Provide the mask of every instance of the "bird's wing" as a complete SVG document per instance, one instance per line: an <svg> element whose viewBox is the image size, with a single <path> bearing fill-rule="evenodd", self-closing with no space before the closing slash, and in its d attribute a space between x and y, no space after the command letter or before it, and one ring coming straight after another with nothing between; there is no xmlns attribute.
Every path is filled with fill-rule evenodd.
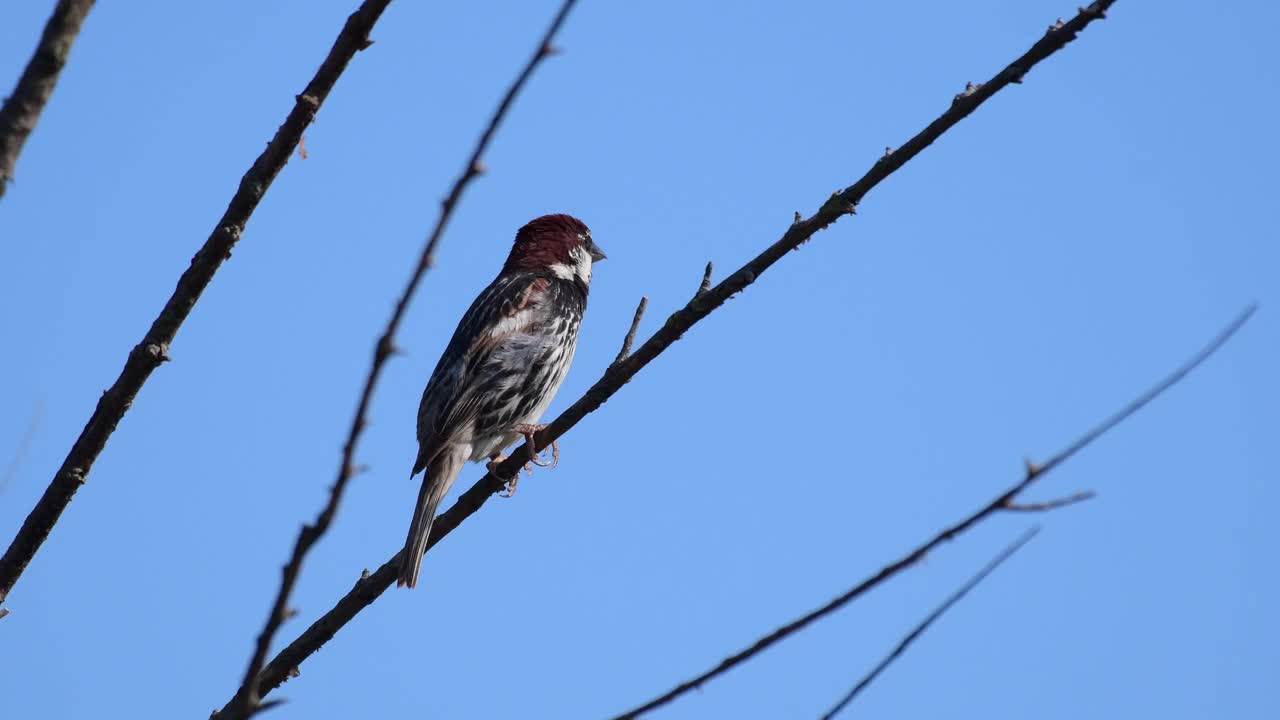
<svg viewBox="0 0 1280 720"><path fill-rule="evenodd" d="M534 275L500 276L478 296L465 314L427 384L419 409L418 420L419 453L414 472L419 472L447 444L472 423L487 392L492 390L485 378L487 363L493 352L513 336L527 334L535 321L533 306L548 289L549 279Z"/></svg>

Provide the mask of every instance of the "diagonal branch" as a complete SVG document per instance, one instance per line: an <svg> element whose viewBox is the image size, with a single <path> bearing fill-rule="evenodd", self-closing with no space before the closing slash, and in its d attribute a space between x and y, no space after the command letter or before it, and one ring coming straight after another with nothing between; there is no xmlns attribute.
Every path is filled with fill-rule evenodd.
<svg viewBox="0 0 1280 720"><path fill-rule="evenodd" d="M984 580L1006 560L1028 543L1040 530L1040 526L1033 526L994 558L976 574L968 580L908 633L891 652L887 655L823 716L821 720L833 720L846 706L935 622L948 610Z"/></svg>
<svg viewBox="0 0 1280 720"><path fill-rule="evenodd" d="M580 398L534 437L538 447L548 446L601 405L689 329L747 286L786 254L853 209L864 195L1002 88L1022 80L1027 71L1075 38L1077 33L1102 14L1115 0L1100 0L1083 9L1069 22L1055 24L1034 46L984 85L972 86L955 98L947 110L899 149L879 159L858 182L832 195L814 215L807 219L797 218L778 241L719 283L703 292L701 288L691 301L669 317L661 328L629 356L608 366L601 378ZM281 685L298 670L299 665L328 641L359 612L377 599L394 581L399 560L398 553L371 574L362 577L347 594L264 667L259 683L264 692ZM527 442L518 447L493 471L485 474L433 523L428 550L475 512L534 456ZM702 283L710 284L709 266Z"/></svg>
<svg viewBox="0 0 1280 720"><path fill-rule="evenodd" d="M354 461L359 438L367 422L368 409L383 367L394 351L394 339L407 308L427 270L433 265L434 252L466 187L482 173L481 158L517 96L540 63L555 52L552 42L577 0L565 0L533 54L511 85L495 110L461 173L443 202L439 216L422 251L417 264L374 348L373 358L343 448L336 479L331 488L327 503L312 523L304 525L300 531L289 560L284 567L280 586L265 624L256 641L254 651L237 694L219 716L236 719L250 717L260 706L260 675L275 634L289 615L288 601L300 573L304 557L329 528L336 514L346 486L355 473Z"/></svg>
<svg viewBox="0 0 1280 720"><path fill-rule="evenodd" d="M1042 465L1028 463L1023 479L964 519L938 533L926 542L823 606L781 627L742 650L725 658L713 668L681 684L648 702L618 716L613 720L630 720L671 701L749 659L760 652L817 620L841 608L904 570L921 561L930 551L960 535L988 517L1002 510L1030 485L1147 405L1182 379L1227 342L1257 310L1250 305L1230 323L1207 345L1169 375L1117 412L1090 430Z"/></svg>
<svg viewBox="0 0 1280 720"><path fill-rule="evenodd" d="M93 5L95 0L59 0L46 25L39 43L12 93L0 108L0 199L4 194L9 182L13 179L17 160L28 137L34 129L42 111L52 93L83 22Z"/></svg>
<svg viewBox="0 0 1280 720"><path fill-rule="evenodd" d="M243 177L225 212L178 282L177 287L139 344L132 349L118 378L100 398L93 413L49 485L0 560L0 603L4 600L86 478L110 436L153 371L169 358L168 347L205 289L240 238L252 213L297 146L303 130L313 121L318 110L354 55L371 44L367 34L391 0L367 0L349 17L329 53L274 136Z"/></svg>

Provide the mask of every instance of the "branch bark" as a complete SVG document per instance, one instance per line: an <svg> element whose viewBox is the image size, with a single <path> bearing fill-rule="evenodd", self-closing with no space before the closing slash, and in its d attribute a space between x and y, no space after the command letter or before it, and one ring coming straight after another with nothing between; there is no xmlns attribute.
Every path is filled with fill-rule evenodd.
<svg viewBox="0 0 1280 720"><path fill-rule="evenodd" d="M395 350L394 338L408 306L427 271L433 264L434 252L466 187L483 172L481 158L516 98L540 63L556 52L552 42L577 0L565 0L532 55L508 89L490 119L459 177L442 203L440 214L421 253L417 264L374 348L373 358L344 445L335 481L331 486L328 501L313 522L302 526L290 557L283 569L281 583L267 619L255 642L255 647L240 687L232 701L214 716L231 720L247 718L264 707L259 692L261 673L274 635L289 615L288 601L300 573L303 560L309 551L327 531L336 515L345 488L355 473L355 455L361 433L366 425L368 409L383 367Z"/></svg>
<svg viewBox="0 0 1280 720"><path fill-rule="evenodd" d="M39 43L12 93L0 108L0 199L4 195L9 182L13 179L18 158L51 95L86 16L94 4L94 0L59 0L46 25Z"/></svg>
<svg viewBox="0 0 1280 720"><path fill-rule="evenodd" d="M252 213L297 146L303 130L307 127L354 55L371 44L367 34L391 0L367 0L349 17L326 58L264 150L242 178L225 212L178 282L173 293L141 341L132 349L118 378L100 398L96 408L49 485L0 560L0 602L3 602L86 478L110 436L153 371L168 358L169 346L194 306L242 234Z"/></svg>
<svg viewBox="0 0 1280 720"><path fill-rule="evenodd" d="M1143 408L1189 374L1226 343L1252 316L1257 307L1249 305L1209 343L1174 371L1121 409L1087 432L1041 465L1027 463L1023 479L965 518L940 532L910 552L823 606L781 627L742 650L725 658L714 667L635 708L615 717L614 720L633 720L643 714L666 704L729 670L815 621L839 609L925 558L928 553L940 545L953 539L999 511L1016 511L1009 507L1020 494L1035 482ZM1073 503L1064 501L1053 507L1063 507Z"/></svg>
<svg viewBox="0 0 1280 720"><path fill-rule="evenodd" d="M703 292L701 286L691 301L670 316L661 328L633 353L610 365L600 379L581 397L533 438L537 447L546 447L599 407L637 374L640 370L680 338L690 328L748 286L777 261L847 213L851 214L864 195L1001 89L1022 79L1033 66L1074 40L1078 32L1101 16L1115 0L1100 0L1081 10L1071 21L1057 23L1025 53L983 85L971 85L954 98L949 108L899 149L880 158L857 182L835 193L808 219L797 217L780 239L719 283ZM300 664L336 635L340 629L392 585L400 558L398 553L371 574L363 574L352 589L264 667L258 684L265 694L298 673ZM535 454L527 442L514 449L510 456L491 472L485 474L433 523L428 551L507 484ZM703 286L710 283L710 265L703 277Z"/></svg>

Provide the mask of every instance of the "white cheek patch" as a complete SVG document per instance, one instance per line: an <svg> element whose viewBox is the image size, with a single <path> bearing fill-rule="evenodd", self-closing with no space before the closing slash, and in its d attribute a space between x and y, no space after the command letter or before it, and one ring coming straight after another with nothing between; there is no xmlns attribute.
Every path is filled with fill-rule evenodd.
<svg viewBox="0 0 1280 720"><path fill-rule="evenodd" d="M549 266L549 270L558 278L566 280L580 279L584 284L589 285L592 273L592 261L588 252L580 247L574 247L570 253L573 263L556 263Z"/></svg>
<svg viewBox="0 0 1280 720"><path fill-rule="evenodd" d="M583 248L579 246L575 246L571 251L571 256L575 262L574 271L578 278L586 285L590 284L592 269L592 260L588 252Z"/></svg>

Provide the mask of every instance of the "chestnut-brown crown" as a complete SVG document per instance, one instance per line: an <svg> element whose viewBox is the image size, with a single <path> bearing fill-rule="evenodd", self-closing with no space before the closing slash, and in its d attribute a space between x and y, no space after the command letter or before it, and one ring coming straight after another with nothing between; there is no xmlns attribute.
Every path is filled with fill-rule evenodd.
<svg viewBox="0 0 1280 720"><path fill-rule="evenodd" d="M544 269L556 265L572 265L576 262L573 253L575 248L584 249L593 260L604 260L604 254L591 238L591 231L582 221L568 214L550 214L533 219L519 230L503 271Z"/></svg>

